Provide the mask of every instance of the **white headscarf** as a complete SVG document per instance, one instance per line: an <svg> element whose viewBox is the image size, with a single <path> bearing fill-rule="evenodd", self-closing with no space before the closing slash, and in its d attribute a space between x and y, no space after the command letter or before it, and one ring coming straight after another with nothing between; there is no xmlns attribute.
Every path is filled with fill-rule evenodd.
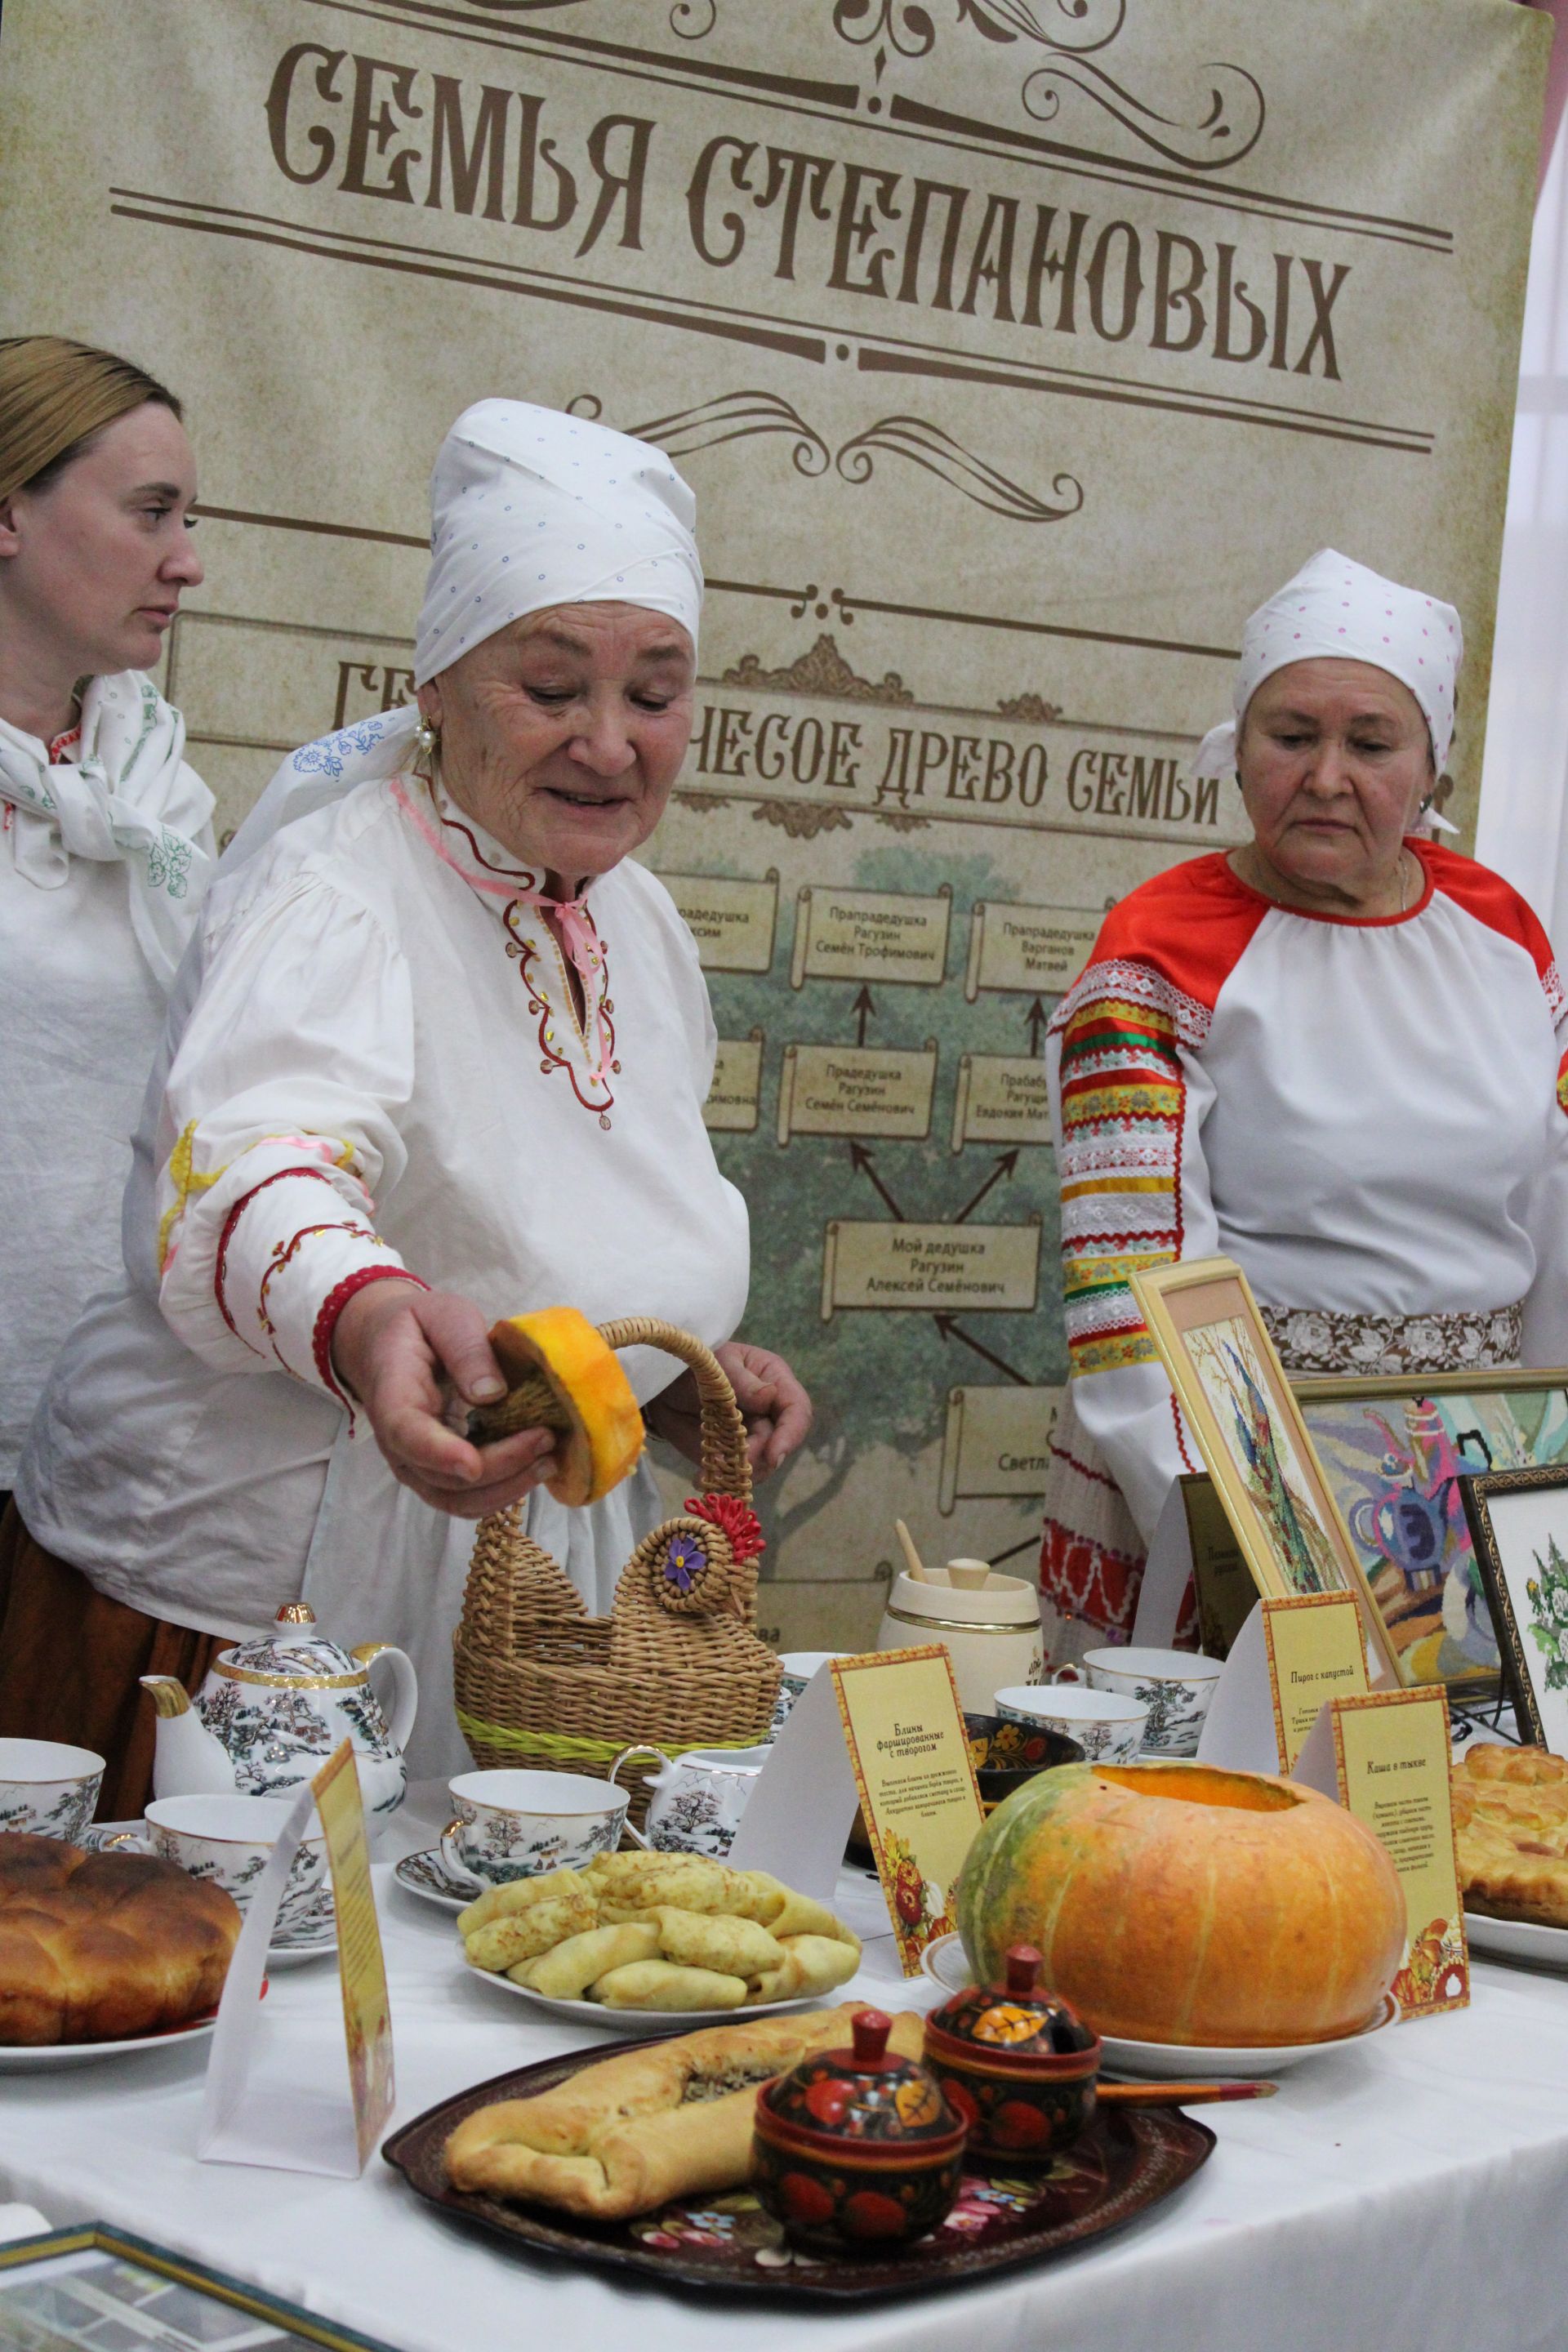
<svg viewBox="0 0 1568 2352"><path fill-rule="evenodd" d="M1394 583L1331 549L1323 549L1247 620L1233 689L1234 717L1210 730L1200 746L1193 773L1200 778L1234 774L1240 725L1253 695L1268 677L1296 661L1322 657L1352 658L1384 670L1408 687L1426 719L1435 770L1441 775L1447 761L1454 728L1456 683L1463 654L1462 628L1457 610L1436 597ZM1430 810L1424 822L1446 831L1458 830Z"/></svg>
<svg viewBox="0 0 1568 2352"><path fill-rule="evenodd" d="M184 761L184 719L143 674L129 671L91 678L82 702L79 743L74 760L51 766L45 742L0 719L0 799L14 810L16 870L40 889L62 887L73 856L126 864L130 881L130 911L136 940L160 986L168 989L196 917L213 861L202 841L215 804L205 784Z"/></svg>
<svg viewBox="0 0 1568 2352"><path fill-rule="evenodd" d="M576 603L623 602L670 615L697 641L704 584L693 531L695 498L666 456L650 445L584 419L521 402L489 399L465 410L444 439L431 476L431 562L416 640L414 678L422 685L513 621L533 611ZM360 722L300 748L283 762L223 857L226 873L253 854L282 825L342 796L363 782L395 775L410 764L419 714L412 706Z"/></svg>

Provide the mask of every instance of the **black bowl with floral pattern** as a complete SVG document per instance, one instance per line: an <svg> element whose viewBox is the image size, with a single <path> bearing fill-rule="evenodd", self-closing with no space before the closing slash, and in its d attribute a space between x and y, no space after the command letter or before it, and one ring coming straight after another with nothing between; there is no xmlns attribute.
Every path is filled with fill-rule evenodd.
<svg viewBox="0 0 1568 2352"><path fill-rule="evenodd" d="M964 1720L972 1761L975 1768L982 1801L988 1812L1038 1773L1062 1764L1085 1761L1085 1751L1078 1741L1043 1725L1024 1724L992 1714L965 1712Z"/></svg>

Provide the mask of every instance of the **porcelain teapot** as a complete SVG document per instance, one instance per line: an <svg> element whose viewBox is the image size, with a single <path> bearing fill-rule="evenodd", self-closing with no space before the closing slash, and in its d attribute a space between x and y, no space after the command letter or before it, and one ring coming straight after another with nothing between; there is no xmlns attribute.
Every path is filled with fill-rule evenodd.
<svg viewBox="0 0 1568 2352"><path fill-rule="evenodd" d="M346 1737L353 1746L366 1816L388 1815L403 1802L407 1779L403 1749L414 1726L418 1694L415 1668L402 1649L374 1642L346 1652L320 1635L310 1605L293 1601L279 1610L272 1636L247 1641L220 1653L194 1701L176 1679L163 1675L141 1677L158 1711L153 1783L156 1798L211 1792L283 1797L311 1777ZM390 1726L371 1684L370 1667L383 1662L391 1675Z"/></svg>

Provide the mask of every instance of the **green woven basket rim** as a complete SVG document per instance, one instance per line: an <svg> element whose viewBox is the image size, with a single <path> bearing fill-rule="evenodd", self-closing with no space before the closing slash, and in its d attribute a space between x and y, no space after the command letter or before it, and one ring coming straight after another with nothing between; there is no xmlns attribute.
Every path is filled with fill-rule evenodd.
<svg viewBox="0 0 1568 2352"><path fill-rule="evenodd" d="M703 1739L675 1741L654 1733L641 1732L614 1741L540 1731L521 1731L510 1727L491 1724L471 1716L459 1706L456 1710L458 1725L468 1741L520 1754L538 1755L563 1762L611 1763L630 1746L658 1747L672 1758L700 1750L741 1750L763 1744L762 1734L741 1739Z"/></svg>

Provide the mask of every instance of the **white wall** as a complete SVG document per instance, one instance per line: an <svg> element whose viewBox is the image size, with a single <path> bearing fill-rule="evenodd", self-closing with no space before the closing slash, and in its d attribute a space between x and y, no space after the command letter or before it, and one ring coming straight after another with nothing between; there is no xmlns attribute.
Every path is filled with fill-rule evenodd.
<svg viewBox="0 0 1568 2352"><path fill-rule="evenodd" d="M1533 237L1498 610L1498 625L1477 843L1478 856L1502 872L1531 903L1562 950L1568 951L1568 141L1560 123L1552 162L1540 194Z"/></svg>

